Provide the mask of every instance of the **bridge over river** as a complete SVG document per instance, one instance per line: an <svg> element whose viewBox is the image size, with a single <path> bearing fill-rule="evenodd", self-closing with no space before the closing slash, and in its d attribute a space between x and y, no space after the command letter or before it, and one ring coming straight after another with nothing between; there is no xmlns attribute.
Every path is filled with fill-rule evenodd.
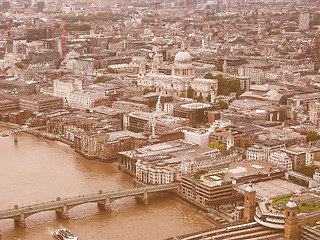
<svg viewBox="0 0 320 240"><path fill-rule="evenodd" d="M118 199L126 197L134 196L138 198L142 199L144 204L148 204L148 194L152 193L170 191L176 191L180 185L177 183L172 183L172 184L152 186L147 187L124 190L117 191L113 192L105 192L105 193L100 190L98 194L85 195L71 198L61 199L59 197L54 201L36 204L34 205L19 207L15 204L14 209L5 210L0 212L0 219L14 219L15 225L22 227L26 227L25 219L30 216L37 213L47 211L54 211L60 216L64 219L68 219L68 210L76 206L87 203L96 202L100 209L107 211L111 211L111 202Z"/></svg>
<svg viewBox="0 0 320 240"><path fill-rule="evenodd" d="M9 136L10 134L14 134L14 142L18 142L18 133L21 132L26 132L32 130L36 130L45 129L46 127L47 126L33 127L29 127L23 126L25 127L11 129L9 130L0 132L0 136L5 137Z"/></svg>

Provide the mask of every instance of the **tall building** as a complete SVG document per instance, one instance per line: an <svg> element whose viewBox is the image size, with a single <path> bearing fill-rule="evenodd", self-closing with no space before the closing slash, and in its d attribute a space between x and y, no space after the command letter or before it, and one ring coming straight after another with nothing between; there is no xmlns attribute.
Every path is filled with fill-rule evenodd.
<svg viewBox="0 0 320 240"><path fill-rule="evenodd" d="M301 13L299 19L299 29L302 30L307 30L309 29L309 25L310 17L309 13Z"/></svg>

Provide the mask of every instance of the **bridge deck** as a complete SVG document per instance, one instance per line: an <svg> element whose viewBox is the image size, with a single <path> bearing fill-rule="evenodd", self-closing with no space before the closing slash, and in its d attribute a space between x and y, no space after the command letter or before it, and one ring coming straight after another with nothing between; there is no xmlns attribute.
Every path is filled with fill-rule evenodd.
<svg viewBox="0 0 320 240"><path fill-rule="evenodd" d="M110 200L125 197L142 195L145 192L149 193L160 192L177 189L179 185L178 183L173 183L175 184L161 185L148 187L131 189L127 190L122 190L114 192L108 192L100 194L100 193L88 195L81 196L72 198L68 198L50 202L36 204L15 209L11 209L3 211L0 211L0 219L5 219L18 217L21 214L31 215L39 212L51 210L57 210L65 206L71 207L85 203L103 201L109 198Z"/></svg>
<svg viewBox="0 0 320 240"><path fill-rule="evenodd" d="M4 131L0 132L0 136L4 136L3 137L11 134L19 132L23 132L31 130L37 130L44 129L47 127L45 126L40 126L42 127L25 128L17 128Z"/></svg>

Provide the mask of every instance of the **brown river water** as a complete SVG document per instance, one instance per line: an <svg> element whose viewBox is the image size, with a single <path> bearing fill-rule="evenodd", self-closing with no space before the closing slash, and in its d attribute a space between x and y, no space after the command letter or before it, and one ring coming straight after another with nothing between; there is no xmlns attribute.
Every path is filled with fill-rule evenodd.
<svg viewBox="0 0 320 240"><path fill-rule="evenodd" d="M94 193L100 190L109 191L132 188L134 187L132 178L117 169L117 162L107 163L87 160L75 152L68 146L59 142L46 140L27 134L19 133L19 142L15 144L12 136L0 138L0 211L12 208L15 204L22 206L55 200L58 196L62 198ZM214 226L201 215L198 210L189 206L170 193L158 193L150 196L148 206L136 202L134 196L117 200L112 203L112 213L100 212L96 203L84 204L71 209L68 220L57 219L54 211L42 212L26 218L27 227L23 229L15 227L12 219L0 220L0 228L2 232L2 240L55 240L52 234L54 230L65 227L78 236L78 240L107 240L111 239L124 240L152 240L165 239L172 236L176 236L213 227ZM5 129L0 126L0 131Z"/></svg>

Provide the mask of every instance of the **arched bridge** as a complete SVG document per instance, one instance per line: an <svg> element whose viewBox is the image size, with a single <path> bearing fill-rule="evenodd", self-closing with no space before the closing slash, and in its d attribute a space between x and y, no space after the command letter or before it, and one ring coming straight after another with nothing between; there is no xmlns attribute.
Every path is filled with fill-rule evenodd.
<svg viewBox="0 0 320 240"><path fill-rule="evenodd" d="M127 197L134 196L142 199L145 204L148 204L148 194L152 193L170 191L178 189L179 185L178 183L172 183L172 184L152 186L148 187L131 189L127 190L122 190L114 192L106 192L104 193L100 190L98 194L85 195L72 198L60 199L59 197L54 201L27 206L21 207L15 205L14 209L5 210L0 212L0 219L14 219L16 225L22 227L26 227L25 220L27 217L39 212L54 210L60 216L65 219L69 218L68 217L68 210L76 206L87 203L94 202L98 203L99 208L107 211L111 211L111 202L117 199Z"/></svg>

